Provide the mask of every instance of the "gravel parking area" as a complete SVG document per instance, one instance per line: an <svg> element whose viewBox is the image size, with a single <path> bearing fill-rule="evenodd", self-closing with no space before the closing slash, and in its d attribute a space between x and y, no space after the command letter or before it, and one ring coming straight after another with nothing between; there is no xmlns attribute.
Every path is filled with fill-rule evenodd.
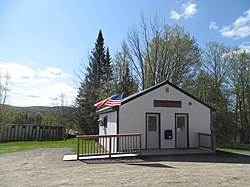
<svg viewBox="0 0 250 187"><path fill-rule="evenodd" d="M232 156L228 155L216 156L172 156L150 157L143 159L96 160L86 162L78 161L62 161L63 155L71 153L70 149L36 149L32 150L5 154L0 155L0 186L6 187L21 186L25 187L28 186L250 186L250 157L246 156Z"/></svg>

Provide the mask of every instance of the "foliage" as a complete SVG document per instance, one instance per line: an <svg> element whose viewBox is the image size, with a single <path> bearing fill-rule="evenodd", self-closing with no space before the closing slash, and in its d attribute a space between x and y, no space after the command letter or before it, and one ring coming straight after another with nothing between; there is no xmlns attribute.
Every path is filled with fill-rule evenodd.
<svg viewBox="0 0 250 187"><path fill-rule="evenodd" d="M95 44L95 48L93 49L92 54L89 58L89 64L85 71L87 71L85 75L78 75L84 80L80 84L76 101L76 110L75 115L77 124L80 126L84 134L98 134L98 129L96 109L95 110L94 104L101 100L106 98L108 94L111 94L112 89L109 89L109 85L112 78L112 72L111 61L108 48L106 51L104 44L104 39L101 30L100 30Z"/></svg>
<svg viewBox="0 0 250 187"><path fill-rule="evenodd" d="M140 87L143 89L150 87L165 80L170 80L174 85L181 86L185 79L189 79L194 76L197 69L199 65L201 52L195 39L189 33L185 31L183 27L178 25L171 26L163 23L157 17L153 20L147 20L142 14L140 25L141 26L132 28L128 33L128 40L127 40L131 54L132 61L133 67L139 81Z"/></svg>
<svg viewBox="0 0 250 187"><path fill-rule="evenodd" d="M197 75L192 79L187 80L184 84L183 87L191 93L210 105L216 110L213 116L213 131L216 135L217 143L221 144L244 143L249 143L250 139L250 115L249 90L250 76L249 71L250 67L249 54L240 50L236 47L228 47L223 44L215 42L208 42L203 51L202 65Z"/></svg>
<svg viewBox="0 0 250 187"><path fill-rule="evenodd" d="M5 108L6 100L12 86L11 79L11 78L8 72L6 72L2 70L0 70L0 127L4 122L4 116L6 111Z"/></svg>
<svg viewBox="0 0 250 187"><path fill-rule="evenodd" d="M131 68L131 63L132 65L131 59L131 55L128 48L127 44L124 42L123 42L121 51L116 53L114 63L114 76L115 84L114 82L116 93L123 93L123 97L126 97L138 91L138 86L136 81L132 73Z"/></svg>
<svg viewBox="0 0 250 187"><path fill-rule="evenodd" d="M250 58L250 54L241 50L237 47L229 47L217 42L208 42L202 50L198 45L195 38L185 31L183 27L179 25L169 26L156 16L154 19L147 19L142 14L140 22L137 26L132 27L127 34L127 39L122 43L121 50L116 53L112 64L108 48L104 47L104 40L100 30L95 46L89 59L89 64L86 69L86 73L81 76L81 84L79 88L77 99L77 120L86 135L98 132L92 129L96 126L97 116L93 104L114 94L123 92L125 97L161 82L167 80L184 89L211 106L216 110L213 115L211 130L216 136L217 143L221 144L244 143L250 143Z"/></svg>

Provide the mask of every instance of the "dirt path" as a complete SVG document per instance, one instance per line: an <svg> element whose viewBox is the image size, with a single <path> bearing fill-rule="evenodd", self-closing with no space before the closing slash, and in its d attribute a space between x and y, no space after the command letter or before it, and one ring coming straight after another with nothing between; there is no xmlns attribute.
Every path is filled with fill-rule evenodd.
<svg viewBox="0 0 250 187"><path fill-rule="evenodd" d="M136 159L132 160L114 160L111 162L107 160L97 161L92 161L87 163L78 161L62 161L63 154L70 153L70 149L36 149L32 150L0 155L0 186L6 187L11 186L17 186L21 187L32 186L250 186L250 157L237 157L205 156L191 156L156 158L149 158L145 160Z"/></svg>

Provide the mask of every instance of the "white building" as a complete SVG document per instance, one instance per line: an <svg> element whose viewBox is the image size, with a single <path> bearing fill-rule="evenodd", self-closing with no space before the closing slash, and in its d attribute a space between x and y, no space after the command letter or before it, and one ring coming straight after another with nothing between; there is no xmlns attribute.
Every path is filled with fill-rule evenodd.
<svg viewBox="0 0 250 187"><path fill-rule="evenodd" d="M138 133L142 133L142 149L193 148L198 148L198 133L211 134L211 126L212 108L188 93L167 81L165 81L152 87L130 96L123 99L121 106L113 108L106 107L98 111L100 118L99 135L111 135L115 134Z"/></svg>

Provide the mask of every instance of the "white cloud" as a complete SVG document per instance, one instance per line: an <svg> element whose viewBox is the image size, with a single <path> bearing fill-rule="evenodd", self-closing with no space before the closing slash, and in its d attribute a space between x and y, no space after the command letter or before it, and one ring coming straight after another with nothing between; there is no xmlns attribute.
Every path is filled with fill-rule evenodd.
<svg viewBox="0 0 250 187"><path fill-rule="evenodd" d="M190 3L186 4L184 4L182 5L184 10L183 17L186 18L192 17L196 12L197 14L197 8L196 7L197 5L193 3L192 4Z"/></svg>
<svg viewBox="0 0 250 187"><path fill-rule="evenodd" d="M241 16L235 20L232 24L224 27L220 30L220 32L222 36L231 38L235 39L244 38L248 36L250 36L250 7L248 10L244 12L244 16Z"/></svg>
<svg viewBox="0 0 250 187"><path fill-rule="evenodd" d="M243 42L242 45L239 45L239 48L246 51L248 53L250 53L250 42Z"/></svg>
<svg viewBox="0 0 250 187"><path fill-rule="evenodd" d="M63 93L67 96L68 100L73 100L76 94L75 90L70 84L71 80L69 79L71 75L58 68L54 68L48 67L42 70L32 68L15 62L5 63L0 63L0 70L8 71L11 77L11 81L13 84L8 100L8 104L19 106L50 106L52 103L52 99L59 97L60 94Z"/></svg>
<svg viewBox="0 0 250 187"><path fill-rule="evenodd" d="M3 70L8 71L8 72L11 76L11 80L16 83L24 83L28 82L32 80L36 74L36 71L33 69L27 66L22 65L15 62L5 63L1 63L0 61L0 69Z"/></svg>
<svg viewBox="0 0 250 187"><path fill-rule="evenodd" d="M177 11L173 10L171 11L170 16L171 19L179 20L180 18L184 18L186 19L191 17L195 14L197 13L197 5L193 3L190 2L182 4L181 12L179 14Z"/></svg>
<svg viewBox="0 0 250 187"><path fill-rule="evenodd" d="M179 14L175 11L171 11L170 16L171 19L179 20L181 16L180 14Z"/></svg>
<svg viewBox="0 0 250 187"><path fill-rule="evenodd" d="M209 27L211 29L217 30L218 28L218 27L215 22L211 21Z"/></svg>
<svg viewBox="0 0 250 187"><path fill-rule="evenodd" d="M57 68L47 67L46 69L42 70L38 70L38 75L39 75L43 77L51 78L62 77L60 78L65 77L70 77L70 75L66 73L64 73L61 69Z"/></svg>

